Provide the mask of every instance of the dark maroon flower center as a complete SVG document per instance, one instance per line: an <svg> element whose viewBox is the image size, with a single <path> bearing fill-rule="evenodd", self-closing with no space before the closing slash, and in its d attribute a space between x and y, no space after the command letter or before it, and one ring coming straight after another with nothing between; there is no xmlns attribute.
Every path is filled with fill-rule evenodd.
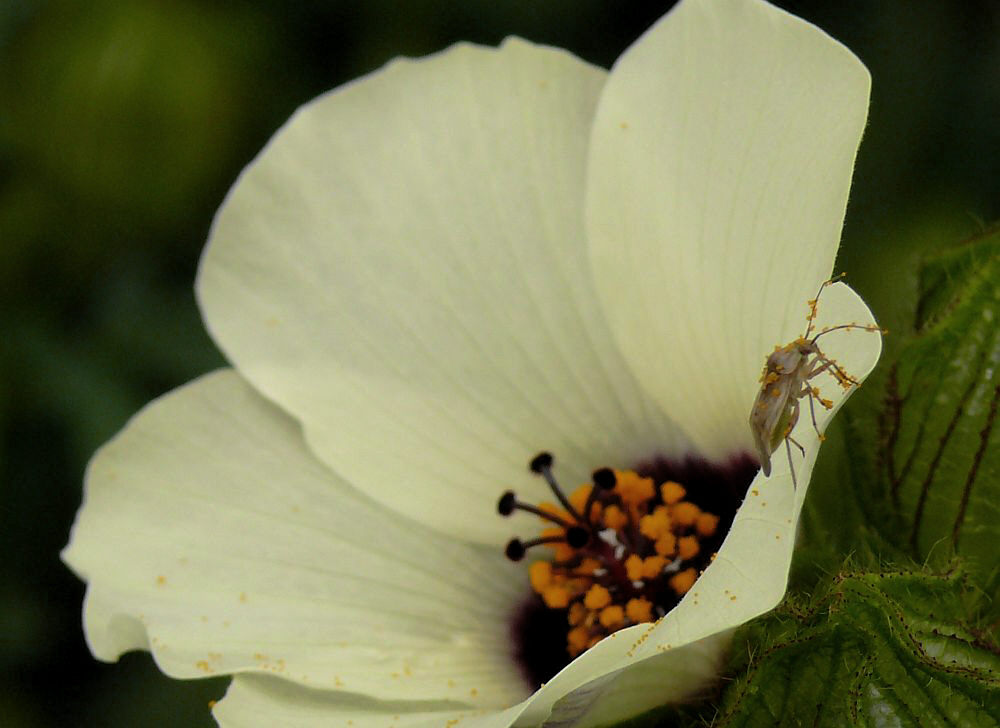
<svg viewBox="0 0 1000 728"><path fill-rule="evenodd" d="M719 465L691 457L680 462L658 456L627 470L597 469L589 482L567 495L555 479L552 455L543 452L531 461L530 470L547 481L557 503L526 504L512 491L504 492L498 503L498 512L505 517L522 510L542 520L542 529L536 537L526 540L514 538L506 546L506 556L515 561L537 556L528 566L533 594L512 621L517 658L532 688L537 688L572 659L604 637L620 629L662 617L677 604L714 557L759 466L750 455L741 455Z"/></svg>

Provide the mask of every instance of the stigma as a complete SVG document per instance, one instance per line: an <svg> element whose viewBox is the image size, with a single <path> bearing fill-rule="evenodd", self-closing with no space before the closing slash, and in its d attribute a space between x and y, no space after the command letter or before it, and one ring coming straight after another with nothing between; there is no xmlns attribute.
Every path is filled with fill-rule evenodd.
<svg viewBox="0 0 1000 728"><path fill-rule="evenodd" d="M631 470L620 470L604 467L594 471L590 481L567 495L554 477L552 454L542 452L530 461L529 470L545 480L556 501L532 504L521 501L512 490L504 492L497 503L498 514L507 517L519 511L538 517L544 524L536 537L524 540L515 537L506 544L505 555L514 562L539 554L529 565L530 587L549 610L566 610L566 651L573 658L616 630L661 618L681 599L713 557L705 542L715 543L720 518L688 500L684 484L666 478L660 482Z"/></svg>

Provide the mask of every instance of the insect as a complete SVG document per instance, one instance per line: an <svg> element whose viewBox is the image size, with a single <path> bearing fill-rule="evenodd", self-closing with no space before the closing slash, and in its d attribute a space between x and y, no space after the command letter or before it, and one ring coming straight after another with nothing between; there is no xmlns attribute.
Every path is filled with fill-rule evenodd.
<svg viewBox="0 0 1000 728"><path fill-rule="evenodd" d="M814 299L808 301L809 311L807 328L804 335L783 346L779 346L768 356L760 379L761 387L751 410L749 422L762 470L767 477L771 471L771 456L784 440L792 473L793 487L797 487L791 447L794 443L804 457L806 449L790 435L799 418L801 400L807 397L813 426L822 441L816 419L815 401L828 410L832 409L834 402L821 396L818 388L809 382L823 372L829 372L840 386L847 390L860 383L820 350L817 339L835 330L856 329L885 333L876 326L851 323L824 328L813 335L813 331L820 295L827 286L842 278L842 274L823 283Z"/></svg>

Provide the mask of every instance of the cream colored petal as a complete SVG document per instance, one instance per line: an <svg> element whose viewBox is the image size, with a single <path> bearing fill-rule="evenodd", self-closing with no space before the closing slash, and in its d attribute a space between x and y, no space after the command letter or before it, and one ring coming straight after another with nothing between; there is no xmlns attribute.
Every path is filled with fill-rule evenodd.
<svg viewBox="0 0 1000 728"><path fill-rule="evenodd" d="M805 449L804 457L794 446L787 450L782 444L774 455L772 475L766 479L761 472L756 477L717 556L677 607L655 626L635 654L640 658L734 627L776 606L784 596L795 541L799 517L821 442L820 435L846 399L857 387L844 391L830 374L822 373L810 382L833 404L831 411L817 406L815 428L806 401L802 402L802 412L792 435ZM836 360L847 373L861 382L874 368L881 350L881 337L877 332L842 330L818 337L825 353ZM845 284L834 284L824 292L817 319L818 330L841 322L839 314L846 314L848 321L874 326L874 319L864 302ZM838 318L831 320L825 311L837 311ZM793 487L792 466L798 485Z"/></svg>
<svg viewBox="0 0 1000 728"><path fill-rule="evenodd" d="M730 636L727 632L681 647L673 651L600 676L569 694L562 689L543 688L528 699L505 710L473 711L444 703L392 701L379 701L358 695L312 690L267 677L252 675L236 676L224 699L213 708L221 728L256 728L260 726L296 728L339 726L396 726L400 728L504 728L511 725L525 727L543 725L547 728L588 728L612 724L674 701L688 699L712 686L719 673Z"/></svg>
<svg viewBox="0 0 1000 728"><path fill-rule="evenodd" d="M765 355L803 332L808 301L831 272L838 245L855 155L866 118L870 76L856 57L817 28L760 0L683 0L619 58L602 93L593 133L588 171L587 224L594 275L614 331L632 367L655 401L683 425L703 454L712 459L752 448L744 423Z"/></svg>
<svg viewBox="0 0 1000 728"><path fill-rule="evenodd" d="M592 728L614 724L662 706L685 701L708 694L714 687L721 673L731 637L731 631L710 636L638 662L580 688L557 701L544 724L546 728Z"/></svg>
<svg viewBox="0 0 1000 728"><path fill-rule="evenodd" d="M583 182L588 133L604 73L561 51L510 39L498 50L461 45L425 60L395 62L302 108L245 172L218 214L197 284L207 324L220 347L253 384L303 423L308 441L319 457L372 497L439 529L497 546L511 535L512 526L495 516L495 498L509 486L536 500L545 490L527 474L526 463L541 449L554 451L570 486L598 466L628 464L678 446L678 437L635 384L600 313L587 266L582 216Z"/></svg>
<svg viewBox="0 0 1000 728"><path fill-rule="evenodd" d="M242 675L235 677L225 697L214 706L213 712L221 728L384 728L391 725L397 728L504 728L511 725L521 711L520 706L504 710L490 711L473 711L445 703L409 702L399 700L379 701L357 695L313 690L271 678L253 675Z"/></svg>
<svg viewBox="0 0 1000 728"><path fill-rule="evenodd" d="M438 700L479 708L503 708L525 697L527 690L512 657L507 624L526 591L523 571L506 562L498 549L462 544L384 509L329 472L304 446L297 424L254 392L237 374L226 370L201 379L152 403L95 456L88 470L85 499L63 559L88 583L85 611L86 636L95 656L108 661L131 649L149 649L166 674L184 678L243 672L272 674L313 688L348 691L397 700Z"/></svg>
<svg viewBox="0 0 1000 728"><path fill-rule="evenodd" d="M805 448L805 456L791 448L798 488L793 487L790 463L783 446L775 455L771 477L757 475L717 556L677 607L654 625L640 625L614 633L575 660L537 692L524 716L542 720L551 707L553 725L599 725L617 705L636 714L672 700L684 699L712 681L732 629L775 607L784 596L800 513L820 444L820 435L850 393L841 389L830 374L822 373L811 382L834 404L830 412L820 407L816 414L817 428L813 426L807 403L792 435ZM861 330L841 330L818 337L825 353L836 360L844 370L860 382L873 370L881 350L880 334ZM838 282L824 290L816 322L818 331L846 320L863 326L875 324L867 305L847 286ZM656 674L670 675L672 680L656 685Z"/></svg>

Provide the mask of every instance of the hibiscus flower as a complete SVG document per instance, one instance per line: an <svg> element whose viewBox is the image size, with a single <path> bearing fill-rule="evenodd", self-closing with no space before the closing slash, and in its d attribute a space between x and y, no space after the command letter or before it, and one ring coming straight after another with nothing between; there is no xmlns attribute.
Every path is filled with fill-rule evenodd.
<svg viewBox="0 0 1000 728"><path fill-rule="evenodd" d="M599 725L697 694L713 681L732 628L778 604L784 592L801 507L825 424L848 394L827 371L813 381L832 402L793 430L804 451L776 452L769 477L760 472L748 420L766 355L804 333L810 301L831 273L868 100L869 74L852 54L820 30L759 0L683 0L604 72L563 51L511 38L497 49L461 44L426 59L396 61L301 108L241 176L217 215L196 285L206 325L234 368L207 375L151 403L95 455L65 561L88 583L84 615L87 642L99 660L146 648L171 677L235 676L214 714L223 726ZM553 605L551 570L584 569L585 559L553 564L553 547L636 557L646 566L592 598L562 579L569 602ZM881 347L876 334L843 329L822 338L823 351L859 382L873 368ZM530 517L505 521L495 510L511 512L548 494L546 482L595 483L548 512L550 543L535 547L531 539ZM874 324L868 308L845 284L825 288L812 325ZM686 498L691 544L671 550L665 524L683 521L675 505ZM574 643L570 628L599 617L604 631ZM642 551L620 531L644 517ZM640 606L614 603L616 590L635 588ZM597 583L604 567L594 562L584 585ZM650 593L649 585L670 575L671 588ZM583 506L596 520L571 520Z"/></svg>

